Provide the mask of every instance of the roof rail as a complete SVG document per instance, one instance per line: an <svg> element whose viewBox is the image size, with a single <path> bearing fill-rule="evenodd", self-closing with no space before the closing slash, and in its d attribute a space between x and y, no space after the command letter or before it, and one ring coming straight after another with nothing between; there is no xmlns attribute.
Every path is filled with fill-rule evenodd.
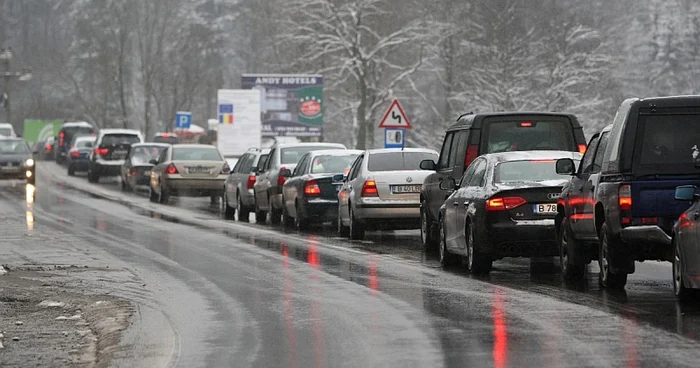
<svg viewBox="0 0 700 368"><path fill-rule="evenodd" d="M472 110L471 112L465 113L460 115L457 119L457 121L461 120L464 117L469 115L473 115L474 113Z"/></svg>

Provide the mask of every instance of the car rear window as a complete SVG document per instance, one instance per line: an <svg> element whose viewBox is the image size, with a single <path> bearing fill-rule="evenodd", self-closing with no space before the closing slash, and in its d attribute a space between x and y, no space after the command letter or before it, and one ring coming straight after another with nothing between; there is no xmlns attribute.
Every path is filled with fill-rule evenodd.
<svg viewBox="0 0 700 368"><path fill-rule="evenodd" d="M93 128L87 127L67 127L62 129L65 134L64 139L67 141L71 141L73 137L77 134L82 135L90 135L94 133L95 132Z"/></svg>
<svg viewBox="0 0 700 368"><path fill-rule="evenodd" d="M76 141L76 148L90 148L92 147L94 143L94 139L92 140L85 139L81 139Z"/></svg>
<svg viewBox="0 0 700 368"><path fill-rule="evenodd" d="M526 119L521 120L485 122L483 129L486 147L482 147L482 152L487 153L514 151L539 150L552 150L577 151L574 139L573 126L568 120L541 121Z"/></svg>
<svg viewBox="0 0 700 368"><path fill-rule="evenodd" d="M179 147L175 146L173 149L173 161L224 161L217 149L213 148L197 147Z"/></svg>
<svg viewBox="0 0 700 368"><path fill-rule="evenodd" d="M158 159L162 153L166 148L162 146L138 146L132 148L133 153L131 158L133 163L147 163L154 159Z"/></svg>
<svg viewBox="0 0 700 368"><path fill-rule="evenodd" d="M388 152L371 154L369 157L368 166L368 171L390 171L413 170L420 170L420 162L424 160L430 160L437 161L438 157L437 154L425 152L407 152L399 151L397 152Z"/></svg>
<svg viewBox="0 0 700 368"><path fill-rule="evenodd" d="M311 173L315 174L334 173L346 172L359 155L355 154L351 155L342 156L334 155L323 155L314 157L312 163Z"/></svg>
<svg viewBox="0 0 700 368"><path fill-rule="evenodd" d="M282 148L280 152L281 154L281 164L296 164L302 156L309 152L313 151L331 149L338 149L338 147L320 146L301 146L295 147Z"/></svg>
<svg viewBox="0 0 700 368"><path fill-rule="evenodd" d="M163 143L176 144L180 142L180 138L176 136L156 136L153 141L156 143Z"/></svg>
<svg viewBox="0 0 700 368"><path fill-rule="evenodd" d="M127 134L110 134L102 137L101 145L106 146L122 144L128 144L139 143L140 139L137 135Z"/></svg>
<svg viewBox="0 0 700 368"><path fill-rule="evenodd" d="M666 115L640 116L637 134L635 153L635 172L642 171L646 173L673 174L697 174L698 170L694 166L695 159L698 155L700 146L700 115L696 114L677 115Z"/></svg>
<svg viewBox="0 0 700 368"><path fill-rule="evenodd" d="M561 180L563 177L556 172L556 160L524 160L520 161L513 161L500 163L496 165L494 172L494 183L500 183L525 182L534 182L552 180ZM580 160L573 160L578 168Z"/></svg>

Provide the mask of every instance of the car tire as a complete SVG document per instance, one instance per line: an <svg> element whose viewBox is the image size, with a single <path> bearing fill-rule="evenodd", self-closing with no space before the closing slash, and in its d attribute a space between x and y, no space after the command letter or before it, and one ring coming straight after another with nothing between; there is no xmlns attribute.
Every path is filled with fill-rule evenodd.
<svg viewBox="0 0 700 368"><path fill-rule="evenodd" d="M150 202L155 203L159 202L158 201L158 196L155 192L150 184L149 185L149 198Z"/></svg>
<svg viewBox="0 0 700 368"><path fill-rule="evenodd" d="M682 255L680 251L680 246L677 241L675 237L673 239L673 245L674 255L672 264L674 287L674 292L678 300L682 301L686 301L690 299L694 296L694 290L689 288L685 286L682 275L682 266L683 262Z"/></svg>
<svg viewBox="0 0 700 368"><path fill-rule="evenodd" d="M420 208L421 224L421 241L424 248L426 252L435 250L439 244L439 233L437 239L436 239L433 229L433 225L427 210L427 202L423 201Z"/></svg>
<svg viewBox="0 0 700 368"><path fill-rule="evenodd" d="M255 201L255 213L256 223L259 224L264 224L266 223L267 211L260 210L257 203L257 199ZM257 198L258 197L256 195L255 198Z"/></svg>
<svg viewBox="0 0 700 368"><path fill-rule="evenodd" d="M457 265L460 261L460 257L454 254L450 253L446 246L446 238L444 222L443 218L441 218L439 224L439 260L443 268Z"/></svg>
<svg viewBox="0 0 700 368"><path fill-rule="evenodd" d="M162 204L167 204L170 196L166 189L161 185L160 190L159 196L158 198L158 202Z"/></svg>
<svg viewBox="0 0 700 368"><path fill-rule="evenodd" d="M98 183L99 181L99 174L95 174L92 169L88 169L87 178L89 183Z"/></svg>
<svg viewBox="0 0 700 368"><path fill-rule="evenodd" d="M288 212L286 206L287 205L284 205L282 211L282 223L285 229L292 229L295 225L295 218L291 217Z"/></svg>
<svg viewBox="0 0 700 368"><path fill-rule="evenodd" d="M350 222L349 231L349 235L351 240L363 240L365 236L365 225L361 223L354 217L354 212L350 206L349 213L349 218Z"/></svg>
<svg viewBox="0 0 700 368"><path fill-rule="evenodd" d="M69 165L67 171L68 176L75 176L75 169L74 165L70 164Z"/></svg>
<svg viewBox="0 0 700 368"><path fill-rule="evenodd" d="M563 280L569 282L576 282L584 280L586 265L579 260L583 259L583 255L573 253L575 252L579 252L581 248L577 241L571 236L571 230L567 219L564 218L559 228L558 241L559 255L561 272ZM568 256L574 254L573 258Z"/></svg>
<svg viewBox="0 0 700 368"><path fill-rule="evenodd" d="M225 220L233 220L235 219L236 209L235 209L229 205L227 195L225 192L222 199L221 200L223 212L223 216Z"/></svg>
<svg viewBox="0 0 700 368"><path fill-rule="evenodd" d="M271 225L278 225L281 223L282 215L282 211L279 209L274 208L274 206L271 200L271 196L268 196L268 204L270 208L270 221Z"/></svg>
<svg viewBox="0 0 700 368"><path fill-rule="evenodd" d="M618 274L612 273L609 266L609 250L611 245L617 245L611 238L609 234L608 228L606 223L603 223L600 231L601 233L601 238L599 244L599 266L600 270L599 277L599 284L603 287L611 289L624 289L627 281L627 273Z"/></svg>
<svg viewBox="0 0 700 368"><path fill-rule="evenodd" d="M310 228L311 224L311 219L303 215L301 210L300 212L298 204L298 202L295 206L296 215L295 220L295 224L298 231L306 231Z"/></svg>
<svg viewBox="0 0 700 368"><path fill-rule="evenodd" d="M249 216L250 212L248 208L242 204L242 200L240 196L241 195L237 195L237 203L238 217L238 221L243 222L249 222Z"/></svg>
<svg viewBox="0 0 700 368"><path fill-rule="evenodd" d="M350 233L350 230L349 226L345 226L342 221L340 206L338 208L337 228L337 232L338 236L344 237L348 237Z"/></svg>
<svg viewBox="0 0 700 368"><path fill-rule="evenodd" d="M466 225L465 237L467 248L467 263L469 271L474 275L486 275L492 270L493 260L490 256L481 253L481 252L476 245L476 230L472 220Z"/></svg>

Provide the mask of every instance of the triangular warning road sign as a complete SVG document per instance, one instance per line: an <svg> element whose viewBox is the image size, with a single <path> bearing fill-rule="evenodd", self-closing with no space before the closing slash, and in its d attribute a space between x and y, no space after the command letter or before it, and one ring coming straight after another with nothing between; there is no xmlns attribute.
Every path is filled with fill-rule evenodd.
<svg viewBox="0 0 700 368"><path fill-rule="evenodd" d="M380 122L379 128L398 128L411 129L411 125L406 115L399 102L398 99L394 99L394 100Z"/></svg>

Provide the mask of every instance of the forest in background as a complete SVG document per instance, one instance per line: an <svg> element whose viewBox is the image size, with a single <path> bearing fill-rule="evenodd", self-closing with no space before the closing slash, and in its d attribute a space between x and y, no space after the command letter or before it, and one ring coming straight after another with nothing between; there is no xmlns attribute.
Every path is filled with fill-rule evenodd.
<svg viewBox="0 0 700 368"><path fill-rule="evenodd" d="M13 124L19 128L24 118L62 118L88 121L100 127L123 127L143 129L147 137L171 124L176 110L192 111L196 123L203 124L216 113L216 91L220 88L239 88L241 73L317 73L325 75L325 139L361 148L384 144L376 125L393 98L399 98L414 128L407 136L410 146L439 147L443 132L461 113L516 110L568 111L578 115L588 134L610 123L620 102L628 97L700 93L700 1L689 0L393 0L0 0L0 45L14 48L13 70L31 66L34 78L28 82L12 81Z"/></svg>

